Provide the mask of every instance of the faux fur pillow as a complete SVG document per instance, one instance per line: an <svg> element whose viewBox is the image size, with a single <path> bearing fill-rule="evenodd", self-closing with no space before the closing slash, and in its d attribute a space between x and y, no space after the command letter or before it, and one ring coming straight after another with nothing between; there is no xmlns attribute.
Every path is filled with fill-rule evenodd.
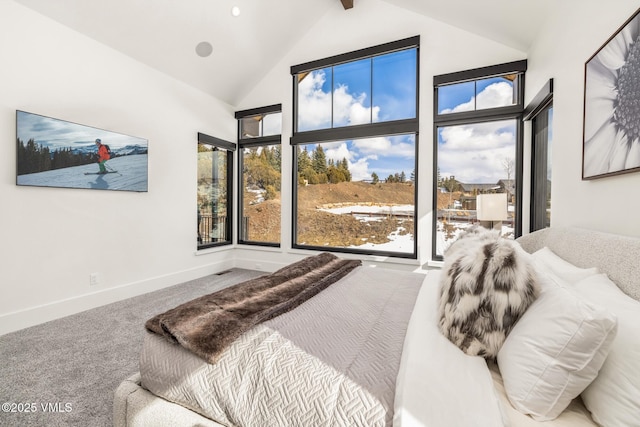
<svg viewBox="0 0 640 427"><path fill-rule="evenodd" d="M525 252L516 242L500 237L498 231L488 230L481 227L473 227L458 238L444 254L444 265L440 283L439 326L442 333L452 342L468 355L481 356L487 358L495 358L510 330L538 295L538 289L536 273Z"/></svg>

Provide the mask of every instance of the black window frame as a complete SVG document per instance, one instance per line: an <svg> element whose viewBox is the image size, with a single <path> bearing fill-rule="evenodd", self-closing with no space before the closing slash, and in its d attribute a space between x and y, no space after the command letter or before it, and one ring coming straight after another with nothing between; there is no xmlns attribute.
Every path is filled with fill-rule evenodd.
<svg viewBox="0 0 640 427"><path fill-rule="evenodd" d="M368 138L379 136L390 136L404 134L415 134L415 176L418 177L419 126L420 60L420 35L411 37L317 60L297 65L291 67L293 90L293 129L290 143L292 150L292 204L291 239L292 248L298 249L367 255L384 256L398 258L417 259L418 253L418 196L419 192L417 178L414 184L414 206L413 249L411 253L350 248L304 245L296 243L297 237L297 209L298 204L297 183L298 179L297 160L297 149L299 145ZM368 58L414 48L416 49L416 76L415 117L407 119L336 127L298 132L298 94L297 75L302 73Z"/></svg>
<svg viewBox="0 0 640 427"><path fill-rule="evenodd" d="M203 144L210 145L215 148L224 149L226 152L226 164L227 186L226 184L227 199L226 214L227 220L225 224L225 234L229 238L223 241L200 244L198 241L197 249L198 251L211 248L232 245L234 240L232 223L234 202L233 198L234 178L233 172L234 154L236 150L236 144L232 142L228 141L199 132L197 133L197 144ZM199 231L199 223L198 225L198 233Z"/></svg>
<svg viewBox="0 0 640 427"><path fill-rule="evenodd" d="M523 153L523 146L524 142L523 129L525 75L527 67L527 59L433 76L434 95L433 150L433 195L432 246L432 261L442 261L444 257L437 254L437 234L438 186L438 130L443 127L501 121L515 119L516 127L515 179L516 183L515 193L516 199L514 233L516 238L522 235ZM506 106L440 114L438 100L438 89L444 86L502 76L517 74L514 84L515 99L512 105Z"/></svg>
<svg viewBox="0 0 640 427"><path fill-rule="evenodd" d="M529 232L549 227L546 223L547 197L551 190L550 184L547 179L549 142L548 137L549 125L548 114L553 107L553 79L549 79L527 106L524 113L523 121L531 121L531 177L530 200L530 213Z"/></svg>
<svg viewBox="0 0 640 427"><path fill-rule="evenodd" d="M234 114L237 121L238 144L239 148L238 163L238 203L237 228L238 244L255 246L259 246L281 248L281 242L261 242L244 239L244 233L241 231L244 223L243 213L244 209L243 204L243 189L244 185L243 174L243 148L261 147L275 145L280 145L282 150L282 134L245 138L242 137L242 119L249 117L274 113L282 112L282 104L274 104L268 106L238 111Z"/></svg>

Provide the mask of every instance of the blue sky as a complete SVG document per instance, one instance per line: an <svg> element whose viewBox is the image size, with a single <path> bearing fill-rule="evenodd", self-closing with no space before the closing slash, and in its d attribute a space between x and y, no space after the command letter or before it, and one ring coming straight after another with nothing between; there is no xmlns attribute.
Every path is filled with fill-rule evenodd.
<svg viewBox="0 0 640 427"><path fill-rule="evenodd" d="M299 131L370 123L415 117L416 111L415 99L416 63L416 50L406 50L398 52L362 60L314 71L299 82L298 93L300 112L298 125ZM322 144L328 159L339 161L346 157L354 181L369 180L374 171L381 180L392 174L404 172L408 179L415 168L415 135L398 135L393 137L340 141ZM314 147L308 146L308 152Z"/></svg>
<svg viewBox="0 0 640 427"><path fill-rule="evenodd" d="M94 146L96 138L100 138L104 144L108 144L113 149L130 145L147 146L147 139L135 137L69 122L22 111L17 111L17 138L26 144L29 139L34 139L37 144L48 147L52 150L69 147Z"/></svg>
<svg viewBox="0 0 640 427"><path fill-rule="evenodd" d="M495 183L501 179L515 179L515 171L513 167L515 160L516 120L512 119L490 122L441 127L437 129L438 145L438 157L437 162L442 179L453 175L459 181L465 183ZM438 88L438 98L439 114L445 114L453 112L469 111L511 105L513 101L513 84L501 76L472 82L459 83ZM508 170L509 163L513 168Z"/></svg>
<svg viewBox="0 0 640 427"><path fill-rule="evenodd" d="M302 131L378 122L415 117L416 50L407 50L313 71L298 83L299 114L298 119L298 130ZM515 159L515 120L490 123L447 127L438 130L438 164L442 176L455 176L458 180L468 183L492 183L507 177L504 166ZM404 171L408 178L415 168L415 135L400 135L391 137L323 143L323 147L328 158L338 161L346 157L354 180L369 180L373 171L381 178ZM500 76L477 81L445 86L439 90L439 109L441 114L511 105L513 98L513 84ZM308 145L307 150L311 151L313 147Z"/></svg>

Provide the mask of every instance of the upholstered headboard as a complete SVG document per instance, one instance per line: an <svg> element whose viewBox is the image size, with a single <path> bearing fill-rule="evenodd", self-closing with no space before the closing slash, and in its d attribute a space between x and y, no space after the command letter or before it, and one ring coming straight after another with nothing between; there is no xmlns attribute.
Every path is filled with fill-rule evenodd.
<svg viewBox="0 0 640 427"><path fill-rule="evenodd" d="M633 298L640 301L640 239L574 227L550 227L521 237L516 239L527 252L532 253L546 246L559 256L571 263L582 268L596 267L618 285L620 289Z"/></svg>

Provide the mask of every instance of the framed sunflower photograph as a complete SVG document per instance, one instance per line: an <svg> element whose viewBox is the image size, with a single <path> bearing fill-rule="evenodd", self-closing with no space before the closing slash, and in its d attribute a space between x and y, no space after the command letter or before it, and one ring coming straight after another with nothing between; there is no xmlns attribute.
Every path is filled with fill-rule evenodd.
<svg viewBox="0 0 640 427"><path fill-rule="evenodd" d="M625 173L640 171L640 10L637 10L585 64L584 120L583 135L583 158L582 179L586 180Z"/></svg>

